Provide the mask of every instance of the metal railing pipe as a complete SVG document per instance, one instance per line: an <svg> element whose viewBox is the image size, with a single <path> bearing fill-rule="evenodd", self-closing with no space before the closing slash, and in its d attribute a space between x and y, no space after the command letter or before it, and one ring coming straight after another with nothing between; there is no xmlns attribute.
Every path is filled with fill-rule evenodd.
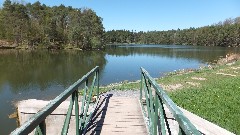
<svg viewBox="0 0 240 135"><path fill-rule="evenodd" d="M155 92L161 100L169 109L175 118L177 122L178 122L181 129L179 130L183 130L185 134L189 134L200 135L200 133L196 128L190 121L182 112L177 106L169 97L166 93L156 82L149 74L145 69L141 67L142 79L140 80L145 80L143 84L147 85L146 81L147 82L149 82L154 89ZM153 114L150 112L151 113L147 115L150 117L150 125L154 125L156 121L152 119ZM150 106L151 108L147 110L151 110L153 109L152 107L153 105L158 107L158 104L155 99L155 103L152 103ZM162 109L160 109L160 112L164 111L164 110L163 105L159 105L163 108ZM153 127L150 128L155 130L154 131L154 134L156 133L156 129ZM146 93L144 94L149 94L150 96L149 98L153 97L152 96L152 94ZM148 100L152 101L152 99L146 99L146 101ZM160 115L161 119L163 116ZM155 110L159 108L154 108ZM162 125L161 127L163 128L164 126ZM157 110L156 113L158 112ZM160 122L163 123L165 122ZM152 131L153 131L153 130L149 130ZM146 85L145 87L147 87ZM156 99L156 96L155 97ZM156 116L155 117L156 119Z"/></svg>
<svg viewBox="0 0 240 135"><path fill-rule="evenodd" d="M51 114L56 108L72 94L77 90L78 90L78 87L82 84L91 76L96 72L100 73L99 72L99 67L97 66L94 68L86 74L80 79L73 84L58 96L54 99L49 102L51 103L49 103L44 107L37 113L32 116L29 120L24 123L18 128L14 130L14 131L9 134L13 135L24 135L28 134L34 130L41 122L45 120L47 116Z"/></svg>

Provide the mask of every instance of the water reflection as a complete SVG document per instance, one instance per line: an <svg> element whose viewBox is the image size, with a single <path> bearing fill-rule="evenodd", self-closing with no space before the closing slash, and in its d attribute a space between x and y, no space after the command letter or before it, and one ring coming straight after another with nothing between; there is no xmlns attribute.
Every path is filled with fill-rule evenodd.
<svg viewBox="0 0 240 135"><path fill-rule="evenodd" d="M10 51L9 53L1 54L0 60L1 65L0 72L1 75L0 80L0 85L7 84L11 85L11 91L16 93L22 90L26 91L27 88L32 86L37 87L42 91L46 90L52 84L60 84L64 87L67 87L71 83L87 72L92 68L99 64L103 69L106 63L105 57L105 53L100 51L94 52L89 51L87 52L73 51L65 52L67 51L55 52L42 51L38 52L14 51Z"/></svg>
<svg viewBox="0 0 240 135"><path fill-rule="evenodd" d="M235 53L240 52L238 48L203 47L167 45L138 45L136 46L112 46L103 51L56 51L52 52L46 51L29 51L7 50L0 50L0 105L1 109L0 114L0 120L1 124L4 123L4 126L0 126L0 134L9 134L16 126L15 120L10 120L7 115L14 111L12 101L16 101L29 98L46 99L51 99L55 97L70 85L85 74L91 69L98 65L100 68L100 83L103 85L125 80L136 80L140 78L140 67L145 67L153 77L159 77L168 72L175 70L186 68L197 68L201 65L212 62L222 56L224 56L229 53Z"/></svg>
<svg viewBox="0 0 240 135"><path fill-rule="evenodd" d="M89 51L85 52L79 51L59 51L55 52L43 51L28 51L6 50L0 50L0 107L2 108L0 112L0 121L5 123L4 126L0 126L0 134L9 134L12 130L16 128L16 124L15 120L8 119L8 115L15 111L12 102L24 99L32 98L41 99L51 99L62 92L66 88L82 76L91 69L98 65L101 67L100 71L105 67L106 61L105 56L105 52L99 51Z"/></svg>
<svg viewBox="0 0 240 135"><path fill-rule="evenodd" d="M233 53L239 53L240 49L240 48L233 48L213 47L197 46L177 45L126 45L122 46L113 46L109 47L108 54L110 54L114 56L127 56L132 55L130 56L137 55L156 56L162 57L177 58L195 59L201 61L205 63L211 63L218 59L219 59L220 56L225 56L226 54Z"/></svg>

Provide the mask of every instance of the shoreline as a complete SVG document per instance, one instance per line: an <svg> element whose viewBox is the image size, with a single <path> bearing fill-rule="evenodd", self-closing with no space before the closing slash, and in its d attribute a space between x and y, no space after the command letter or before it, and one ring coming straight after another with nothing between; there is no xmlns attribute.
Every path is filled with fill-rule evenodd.
<svg viewBox="0 0 240 135"><path fill-rule="evenodd" d="M65 44L67 45L45 45L47 46L43 45L18 45L10 42L2 41L0 39L0 50L81 50L85 51L94 50L104 50L105 48L106 47L94 48L80 48L75 45ZM1 43L2 42L4 43Z"/></svg>
<svg viewBox="0 0 240 135"><path fill-rule="evenodd" d="M81 50L85 51L94 50L103 50L107 47L106 46L110 47L113 46L126 46L143 45L166 45L164 44L157 44L151 43L147 44L141 43L108 43L103 46L105 47L95 48L87 48L85 49L77 47L74 45L46 45L48 46L40 45L32 45L34 46L28 45L20 45L5 43L7 44L0 44L0 50L43 50L41 49L46 50ZM227 46L222 48L228 48L230 47L235 48L239 48L239 46ZM168 45L177 45L182 46L181 44L165 44ZM191 46L202 46L200 45L188 45ZM215 47L223 47L221 46L214 46ZM209 46L209 47L213 47L213 46Z"/></svg>
<svg viewBox="0 0 240 135"><path fill-rule="evenodd" d="M230 54L225 56L228 56L224 58L220 58L216 63L208 64L207 66L201 67L197 69L180 69L176 71L168 72L167 72L164 76L155 78L154 77L155 81L162 79L166 77L177 75L182 75L195 72L200 72L202 70L212 70L220 66L222 66L226 65L230 66L236 62L240 60L240 54ZM104 85L100 86L100 89L104 89L111 88L109 89L113 90L117 88L119 89L119 88L124 90L124 87L121 86L126 85L128 85L125 87L127 87L131 85L134 86L136 84L140 83L141 80L135 80L131 81L126 80L118 82L117 82ZM138 88L134 87L128 87L131 89L129 90L136 89ZM200 79L202 78L197 78Z"/></svg>

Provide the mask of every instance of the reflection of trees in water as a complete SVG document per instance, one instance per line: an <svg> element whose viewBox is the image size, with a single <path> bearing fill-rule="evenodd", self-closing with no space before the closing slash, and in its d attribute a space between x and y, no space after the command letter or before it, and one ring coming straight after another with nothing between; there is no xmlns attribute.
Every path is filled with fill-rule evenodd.
<svg viewBox="0 0 240 135"><path fill-rule="evenodd" d="M224 56L229 53L240 52L238 48L230 48L208 47L201 47L175 46L175 48L171 48L171 46L163 46L166 48L161 48L157 46L151 48L145 47L140 47L136 48L130 47L119 47L107 48L106 52L98 51L56 51L50 52L45 50L41 51L28 51L8 50L4 50L0 51L0 91L2 91L1 87L5 84L9 85L12 91L16 91L37 88L41 90L45 90L53 85L60 85L64 87L67 87L85 74L91 69L98 65L100 68L102 70L106 64L105 54L113 55L118 56L127 56L142 55L163 57L176 58L183 58L197 60L204 62L213 62L221 56Z"/></svg>
<svg viewBox="0 0 240 135"><path fill-rule="evenodd" d="M70 85L89 71L96 66L100 66L102 70L106 63L105 53L101 51L58 51L54 52L44 51L31 52L23 51L17 51L13 50L6 53L0 53L0 67L1 65L0 72L1 76L0 77L0 86L7 82L11 87L13 91L17 91L21 89L26 89L29 85L33 86L37 86L40 90L44 90L52 84L58 84L64 87L68 87Z"/></svg>
<svg viewBox="0 0 240 135"><path fill-rule="evenodd" d="M162 46L156 47L159 45L154 45L154 47L136 47L136 48L132 46L128 47L122 47L112 46L107 49L108 54L118 56L140 55L155 56L163 57L176 58L181 58L194 59L199 60L203 62L213 63L215 60L219 59L220 56L225 56L226 54L233 53L239 53L240 51L240 49L238 48L233 48L213 47L204 47L184 46L178 46L180 47L175 46L175 48L171 48L171 46L169 45L163 46L163 48L159 48Z"/></svg>

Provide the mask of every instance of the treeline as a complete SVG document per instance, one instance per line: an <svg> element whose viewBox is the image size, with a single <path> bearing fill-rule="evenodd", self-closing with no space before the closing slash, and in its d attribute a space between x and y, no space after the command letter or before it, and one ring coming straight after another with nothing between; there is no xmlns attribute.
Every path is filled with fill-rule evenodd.
<svg viewBox="0 0 240 135"><path fill-rule="evenodd" d="M240 46L240 17L233 19L227 19L224 21L214 25L197 28L192 28L180 30L156 31L140 32L125 30L115 30L104 32L104 28L102 22L102 18L96 15L96 14L93 10L86 8L81 9L69 7L65 7L64 5L50 7L42 4L38 1L32 4L30 3L23 4L18 2L13 2L10 0L5 0L2 7L0 10L0 46L10 43L16 46L26 45L33 48L37 47L50 48L79 48L84 49L103 48L105 43L109 44L124 43L151 44L174 44L185 45L183 44L191 45L214 46L232 46L236 47Z"/></svg>
<svg viewBox="0 0 240 135"><path fill-rule="evenodd" d="M104 46L103 39L104 28L102 23L102 19L92 10L87 8L81 9L74 8L70 7L66 7L63 5L50 7L40 3L39 1L32 4L30 3L24 4L17 2L12 2L9 0L5 0L3 4L2 8L0 8L0 40L5 41L11 42L17 46L22 45L27 45L31 47L39 46L48 47L58 48L67 47L75 47L83 49L101 48Z"/></svg>
<svg viewBox="0 0 240 135"><path fill-rule="evenodd" d="M192 28L180 30L180 29L175 30L161 31L136 32L132 31L124 30L117 30L107 31L105 34L105 39L106 43L111 44L122 43L126 43L149 44L166 44L189 45L212 46L216 46L229 47L227 46L236 47L240 47L240 17L238 17L234 19L226 19L225 21L214 24L210 26L208 26L197 28Z"/></svg>

